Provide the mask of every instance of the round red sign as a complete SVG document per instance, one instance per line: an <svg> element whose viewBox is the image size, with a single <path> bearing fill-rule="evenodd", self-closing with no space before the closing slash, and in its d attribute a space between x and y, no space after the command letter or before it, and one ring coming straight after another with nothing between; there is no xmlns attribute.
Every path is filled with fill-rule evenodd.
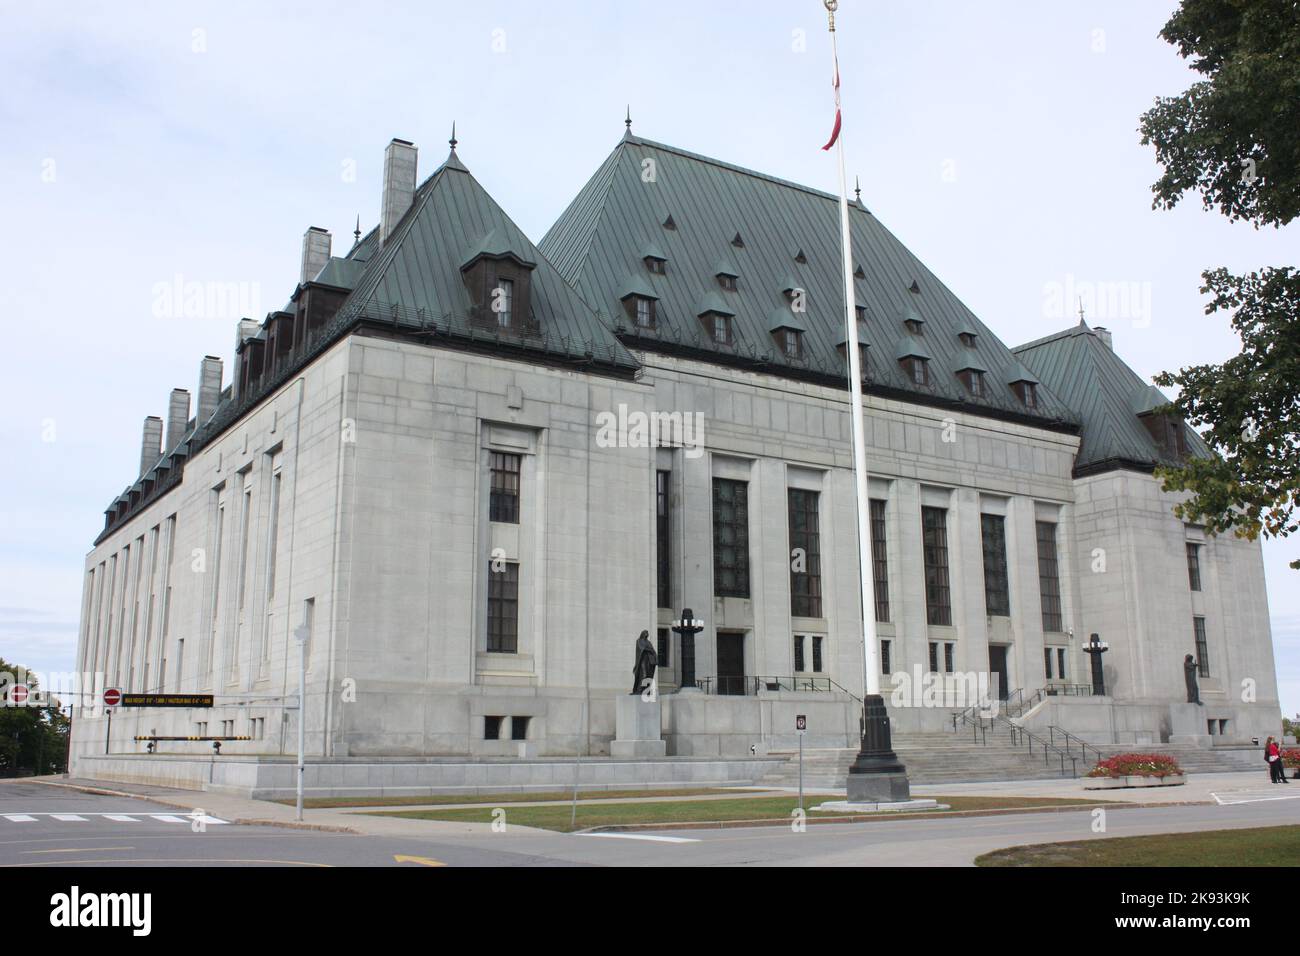
<svg viewBox="0 0 1300 956"><path fill-rule="evenodd" d="M115 707L121 702L121 693L119 689L115 688L107 688L103 694L103 701L106 707Z"/></svg>
<svg viewBox="0 0 1300 956"><path fill-rule="evenodd" d="M29 695L29 690L27 686L23 684L15 684L10 692L10 700L16 705L21 705L26 703Z"/></svg>

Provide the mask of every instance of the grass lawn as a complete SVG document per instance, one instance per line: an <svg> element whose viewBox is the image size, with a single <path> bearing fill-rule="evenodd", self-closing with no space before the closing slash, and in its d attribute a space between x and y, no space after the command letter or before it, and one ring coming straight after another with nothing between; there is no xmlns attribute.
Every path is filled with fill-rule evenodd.
<svg viewBox="0 0 1300 956"><path fill-rule="evenodd" d="M1011 847L976 857L975 864L980 866L1158 867L1295 866L1300 854L1300 826L1280 826L1265 828L1224 830L1188 833L1116 838Z"/></svg>
<svg viewBox="0 0 1300 956"><path fill-rule="evenodd" d="M447 795L314 798L304 798L304 807L308 809L328 809L362 807L415 806L482 803L497 805L508 803L540 801L572 800L572 790L551 792L527 792L484 794L457 794ZM729 790L713 788L709 789L692 789L579 791L579 801L614 798L634 798L711 795L733 792ZM272 802L294 807L295 799L283 799Z"/></svg>
<svg viewBox="0 0 1300 956"><path fill-rule="evenodd" d="M571 825L571 806L517 806L506 808L506 823L562 831L602 826L787 819L798 805L797 796L753 797L704 801L673 801L619 804L578 804L576 825ZM1113 801L1082 801L1078 799L993 797L935 797L939 802L951 806L948 811L920 811L941 814L963 811L1064 806L1092 806ZM440 810L401 811L383 814L419 819L491 823L493 806ZM834 798L823 796L805 796L805 808ZM816 820L824 815L809 812L809 820ZM883 813L875 816L890 816L896 814Z"/></svg>

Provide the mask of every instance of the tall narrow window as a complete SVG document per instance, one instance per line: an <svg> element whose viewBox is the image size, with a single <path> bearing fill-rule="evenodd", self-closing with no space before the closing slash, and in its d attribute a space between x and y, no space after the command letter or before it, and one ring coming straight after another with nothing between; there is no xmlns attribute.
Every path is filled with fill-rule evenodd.
<svg viewBox="0 0 1300 956"><path fill-rule="evenodd" d="M791 577L791 612L793 616L808 617L820 617L822 612L819 537L819 497L817 492L792 487L788 492L788 511Z"/></svg>
<svg viewBox="0 0 1300 956"><path fill-rule="evenodd" d="M928 642L929 664L929 672L934 673L939 673L939 642L932 641Z"/></svg>
<svg viewBox="0 0 1300 956"><path fill-rule="evenodd" d="M886 527L886 501L881 499L870 499L870 523L871 527L874 599L876 620L880 622L889 622L890 612Z"/></svg>
<svg viewBox="0 0 1300 956"><path fill-rule="evenodd" d="M671 645L669 628L657 628L657 667L666 667L670 666L670 649Z"/></svg>
<svg viewBox="0 0 1300 956"><path fill-rule="evenodd" d="M209 569L213 576L211 614L211 628L206 649L206 673L200 675L199 687L209 686L212 678L211 674L220 614L220 584L224 530L225 504L218 504L216 516L215 541Z"/></svg>
<svg viewBox="0 0 1300 956"><path fill-rule="evenodd" d="M671 472L667 470L659 470L656 474L656 564L657 586L657 607L671 608L670 572L671 540L670 502L669 491Z"/></svg>
<svg viewBox="0 0 1300 956"><path fill-rule="evenodd" d="M1058 633L1063 632L1063 625L1059 584L1056 539L1056 524L1052 522L1037 521L1036 529L1043 631Z"/></svg>
<svg viewBox="0 0 1300 956"><path fill-rule="evenodd" d="M1066 649L1062 647L1057 647L1057 661L1058 665L1057 672L1058 678L1063 680L1067 678L1066 663Z"/></svg>
<svg viewBox="0 0 1300 956"><path fill-rule="evenodd" d="M160 627L159 653L160 659L157 671L157 691L166 690L167 644L170 633L171 590L170 580L170 570L173 557L176 527L176 514L168 517L166 524L166 542L162 568Z"/></svg>
<svg viewBox="0 0 1300 956"><path fill-rule="evenodd" d="M495 570L490 562L488 577L488 616L487 651L498 653L517 653L518 643L518 563L506 563L500 570Z"/></svg>
<svg viewBox="0 0 1300 956"><path fill-rule="evenodd" d="M1200 545L1192 542L1186 542L1186 552L1190 590L1197 591L1202 591L1200 559L1199 557Z"/></svg>
<svg viewBox="0 0 1300 956"><path fill-rule="evenodd" d="M948 554L946 531L946 509L926 506L922 508L923 551L928 625L951 625L951 615Z"/></svg>
<svg viewBox="0 0 1300 956"><path fill-rule="evenodd" d="M1204 677L1211 677L1211 671L1209 664L1208 643L1205 618L1200 616L1193 617L1196 654L1199 676Z"/></svg>
<svg viewBox="0 0 1300 956"><path fill-rule="evenodd" d="M747 491L747 482L718 478L713 478L713 526L715 595L747 598L750 594L748 569L749 563Z"/></svg>
<svg viewBox="0 0 1300 956"><path fill-rule="evenodd" d="M239 578L237 586L238 596L238 609L242 612L246 603L247 581L248 546L250 534L252 511L252 487L251 482L245 485L243 493L240 518L240 535Z"/></svg>
<svg viewBox="0 0 1300 956"><path fill-rule="evenodd" d="M499 278L494 293L493 309L497 315L497 324L503 328L509 328L512 324L514 282L509 279Z"/></svg>
<svg viewBox="0 0 1300 956"><path fill-rule="evenodd" d="M655 300L644 297L636 297L635 302L635 316L637 327L644 329L654 329L656 325L655 308Z"/></svg>
<svg viewBox="0 0 1300 956"><path fill-rule="evenodd" d="M272 477L270 504L270 512L268 522L267 561L267 607L270 608L276 585L276 564L278 549L278 524L280 505L281 483L281 474L278 470Z"/></svg>
<svg viewBox="0 0 1300 956"><path fill-rule="evenodd" d="M797 634L793 636L793 668L796 673L805 671L804 642L804 635Z"/></svg>
<svg viewBox="0 0 1300 956"><path fill-rule="evenodd" d="M491 521L519 524L519 514L521 454L490 452L490 491L489 516Z"/></svg>
<svg viewBox="0 0 1300 956"><path fill-rule="evenodd" d="M984 576L987 616L1010 616L1009 593L1005 535L1005 519L1002 515L982 514L981 518Z"/></svg>
<svg viewBox="0 0 1300 956"><path fill-rule="evenodd" d="M823 672L823 637L819 635L813 635L811 638L812 652L812 668L813 672L819 673Z"/></svg>
<svg viewBox="0 0 1300 956"><path fill-rule="evenodd" d="M1048 681L1053 678L1053 649L1047 646L1044 650L1045 677Z"/></svg>
<svg viewBox="0 0 1300 956"><path fill-rule="evenodd" d="M883 674L888 674L892 673L892 642L886 639L880 641L880 669Z"/></svg>

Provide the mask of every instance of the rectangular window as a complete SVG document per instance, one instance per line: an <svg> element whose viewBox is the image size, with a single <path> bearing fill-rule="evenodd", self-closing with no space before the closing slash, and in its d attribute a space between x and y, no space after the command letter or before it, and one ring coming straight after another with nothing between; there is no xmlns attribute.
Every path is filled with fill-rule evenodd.
<svg viewBox="0 0 1300 956"><path fill-rule="evenodd" d="M1049 680L1053 679L1053 653L1051 648L1044 648L1045 679Z"/></svg>
<svg viewBox="0 0 1300 956"><path fill-rule="evenodd" d="M713 527L715 595L747 598L750 594L748 569L749 563L747 495L747 482L713 478Z"/></svg>
<svg viewBox="0 0 1300 956"><path fill-rule="evenodd" d="M823 636L815 635L811 637L812 645L812 671L819 673L823 672L823 657L822 652Z"/></svg>
<svg viewBox="0 0 1300 956"><path fill-rule="evenodd" d="M1063 680L1067 678L1066 663L1066 648L1057 648L1057 661L1058 665L1057 672L1058 678Z"/></svg>
<svg viewBox="0 0 1300 956"><path fill-rule="evenodd" d="M955 673L954 659L955 651L955 644L950 642L944 642L944 668L946 673Z"/></svg>
<svg viewBox="0 0 1300 956"><path fill-rule="evenodd" d="M1199 560L1200 545L1196 543L1186 542L1186 551L1190 590L1195 591L1202 591L1201 579L1200 558Z"/></svg>
<svg viewBox="0 0 1300 956"><path fill-rule="evenodd" d="M1197 663L1200 677L1211 677L1211 672L1209 664L1207 631L1204 617L1197 616L1193 617Z"/></svg>
<svg viewBox="0 0 1300 956"><path fill-rule="evenodd" d="M794 656L794 661L793 668L796 673L805 671L804 644L804 635L794 635L793 640Z"/></svg>
<svg viewBox="0 0 1300 956"><path fill-rule="evenodd" d="M939 673L939 642L932 641L928 643L929 659L929 671L935 673Z"/></svg>
<svg viewBox="0 0 1300 956"><path fill-rule="evenodd" d="M517 653L518 641L518 563L507 563L497 571L490 562L488 576L488 618L487 651L498 653Z"/></svg>
<svg viewBox="0 0 1300 956"><path fill-rule="evenodd" d="M666 667L670 666L670 649L671 645L670 636L670 632L668 628L657 628L657 667Z"/></svg>
<svg viewBox="0 0 1300 956"><path fill-rule="evenodd" d="M791 612L793 616L820 617L822 613L819 537L819 496L817 492L793 488L788 491L788 518L791 555Z"/></svg>
<svg viewBox="0 0 1300 956"><path fill-rule="evenodd" d="M889 640L880 640L880 659L881 671L884 675L892 673L892 642Z"/></svg>
<svg viewBox="0 0 1300 956"><path fill-rule="evenodd" d="M499 278L495 292L494 310L497 314L497 324L503 328L509 328L512 324L513 300L513 290L514 284L512 280Z"/></svg>
<svg viewBox="0 0 1300 956"><path fill-rule="evenodd" d="M1036 530L1043 629L1048 632L1059 633L1063 631L1063 627L1058 572L1056 540L1056 524L1051 522L1037 521Z"/></svg>
<svg viewBox="0 0 1300 956"><path fill-rule="evenodd" d="M870 517L875 613L877 622L886 622L890 621L890 610L886 529L886 501L881 499L870 499Z"/></svg>
<svg viewBox="0 0 1300 956"><path fill-rule="evenodd" d="M638 296L635 301L635 307L636 323L639 328L652 330L655 326L655 319L654 300Z"/></svg>
<svg viewBox="0 0 1300 956"><path fill-rule="evenodd" d="M1005 518L999 515L981 514L981 521L986 611L988 616L1009 616L1009 592L1005 534Z"/></svg>
<svg viewBox="0 0 1300 956"><path fill-rule="evenodd" d="M276 582L276 561L278 549L278 523L280 507L281 481L281 473L277 470L272 478L267 548L267 603L268 609L274 595Z"/></svg>
<svg viewBox="0 0 1300 956"><path fill-rule="evenodd" d="M250 535L252 512L252 489L251 482L244 487L242 500L240 520L240 533L239 578L237 587L238 595L238 609L242 612L246 602L247 582L248 545Z"/></svg>
<svg viewBox="0 0 1300 956"><path fill-rule="evenodd" d="M951 626L951 616L948 555L946 532L946 508L924 506L922 510L923 544L925 583L928 625Z"/></svg>
<svg viewBox="0 0 1300 956"><path fill-rule="evenodd" d="M525 741L528 739L527 735L530 719L528 716L511 716L511 739L514 741Z"/></svg>
<svg viewBox="0 0 1300 956"><path fill-rule="evenodd" d="M801 333L796 330L787 329L782 332L783 344L783 352L787 358L798 359L802 356Z"/></svg>
<svg viewBox="0 0 1300 956"><path fill-rule="evenodd" d="M484 740L499 740L502 722L504 721L504 716L488 715L484 717Z"/></svg>
<svg viewBox="0 0 1300 956"><path fill-rule="evenodd" d="M663 608L671 608L670 567L671 548L670 543L671 530L669 489L671 472L667 470L659 470L656 474L656 550L657 606Z"/></svg>
<svg viewBox="0 0 1300 956"><path fill-rule="evenodd" d="M714 313L712 324L714 341L721 344L731 344L731 317Z"/></svg>
<svg viewBox="0 0 1300 956"><path fill-rule="evenodd" d="M520 475L522 456L518 454L495 452L490 452L490 499L489 516L491 521L507 523L519 523L520 502Z"/></svg>

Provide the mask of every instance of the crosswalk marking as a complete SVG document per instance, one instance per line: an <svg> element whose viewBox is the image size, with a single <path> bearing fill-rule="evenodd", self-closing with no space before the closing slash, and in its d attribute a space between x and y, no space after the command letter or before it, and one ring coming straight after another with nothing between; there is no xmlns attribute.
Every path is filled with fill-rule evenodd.
<svg viewBox="0 0 1300 956"><path fill-rule="evenodd" d="M120 823L139 823L151 819L158 822L172 824L192 824L197 822L203 825L227 825L230 821L198 812L189 814L167 813L148 814L144 813L98 812L63 813L39 812L34 811L27 813L0 813L0 818L12 823L28 823L37 822L39 818L68 823L84 823L99 820Z"/></svg>

